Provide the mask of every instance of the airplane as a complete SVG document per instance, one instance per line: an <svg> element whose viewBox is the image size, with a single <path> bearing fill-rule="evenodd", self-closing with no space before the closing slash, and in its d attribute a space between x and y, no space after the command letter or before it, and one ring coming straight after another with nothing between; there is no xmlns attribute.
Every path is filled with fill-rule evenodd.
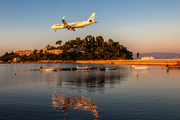
<svg viewBox="0 0 180 120"><path fill-rule="evenodd" d="M75 22L67 23L64 19L65 16L63 16L62 20L63 24L54 24L51 28L51 29L55 29L55 33L57 29L62 29L67 28L70 32L71 30L75 31L75 28L81 28L88 25L95 23L97 22L95 20L94 22L95 13L92 13L92 14L88 20L87 21Z"/></svg>

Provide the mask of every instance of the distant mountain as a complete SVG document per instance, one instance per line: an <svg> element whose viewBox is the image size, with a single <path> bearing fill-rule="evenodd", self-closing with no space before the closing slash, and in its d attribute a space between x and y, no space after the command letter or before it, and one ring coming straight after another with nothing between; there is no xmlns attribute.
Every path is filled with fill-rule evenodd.
<svg viewBox="0 0 180 120"><path fill-rule="evenodd" d="M180 53L165 53L157 52L153 52L151 53L139 53L140 57L146 57L144 56L150 57L151 56L155 58L153 59L169 59L176 58L180 58ZM133 53L133 58L136 59L137 53Z"/></svg>

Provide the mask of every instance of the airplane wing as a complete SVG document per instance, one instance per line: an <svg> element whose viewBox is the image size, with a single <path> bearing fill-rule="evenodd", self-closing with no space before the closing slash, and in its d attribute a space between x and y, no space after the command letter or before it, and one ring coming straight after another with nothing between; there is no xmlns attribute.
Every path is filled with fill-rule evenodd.
<svg viewBox="0 0 180 120"><path fill-rule="evenodd" d="M69 26L65 20L64 19L65 16L63 16L62 21L65 27L68 27Z"/></svg>
<svg viewBox="0 0 180 120"><path fill-rule="evenodd" d="M75 31L74 27L70 26L64 19L65 16L63 16L62 21L66 29L67 27L69 31L70 30L71 32L71 30Z"/></svg>

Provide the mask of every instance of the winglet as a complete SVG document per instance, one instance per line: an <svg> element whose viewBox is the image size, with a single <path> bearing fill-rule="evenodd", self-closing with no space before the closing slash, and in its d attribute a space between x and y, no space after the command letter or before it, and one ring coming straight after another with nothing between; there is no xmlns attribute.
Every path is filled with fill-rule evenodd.
<svg viewBox="0 0 180 120"><path fill-rule="evenodd" d="M64 16L65 17L64 15L62 19L64 20Z"/></svg>

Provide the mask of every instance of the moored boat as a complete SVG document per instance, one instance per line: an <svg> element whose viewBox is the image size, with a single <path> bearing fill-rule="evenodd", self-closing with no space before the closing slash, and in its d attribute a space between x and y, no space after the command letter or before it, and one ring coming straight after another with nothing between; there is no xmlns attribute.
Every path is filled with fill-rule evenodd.
<svg viewBox="0 0 180 120"><path fill-rule="evenodd" d="M40 71L57 71L59 69L57 68L44 68L40 69Z"/></svg>
<svg viewBox="0 0 180 120"><path fill-rule="evenodd" d="M106 68L106 70L116 70L118 68L116 67L109 67L111 68Z"/></svg>
<svg viewBox="0 0 180 120"><path fill-rule="evenodd" d="M107 69L104 67L98 68L100 71L105 71Z"/></svg>
<svg viewBox="0 0 180 120"><path fill-rule="evenodd" d="M97 69L101 71L112 70L116 70L118 68L116 67L109 67L111 68L105 67L101 67Z"/></svg>
<svg viewBox="0 0 180 120"><path fill-rule="evenodd" d="M92 67L86 66L88 67L82 67L76 66L76 69L79 70L88 70Z"/></svg>
<svg viewBox="0 0 180 120"><path fill-rule="evenodd" d="M180 69L180 66L167 66L167 69Z"/></svg>
<svg viewBox="0 0 180 120"><path fill-rule="evenodd" d="M134 65L130 68L138 70L146 70L150 68L146 66L138 66L138 67Z"/></svg>

